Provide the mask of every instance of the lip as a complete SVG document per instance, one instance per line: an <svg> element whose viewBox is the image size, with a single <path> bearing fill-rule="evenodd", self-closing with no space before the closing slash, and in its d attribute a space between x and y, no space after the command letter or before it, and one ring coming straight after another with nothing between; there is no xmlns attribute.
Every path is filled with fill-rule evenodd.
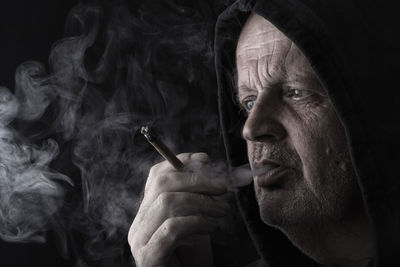
<svg viewBox="0 0 400 267"><path fill-rule="evenodd" d="M258 186L263 187L271 187L277 185L277 184L282 182L284 177L286 177L288 173L292 171L292 169L279 163L274 161L267 160L259 163L255 163L255 168L258 169L263 170L261 169L266 169L266 171L262 172L256 176L256 181ZM270 167L272 166L277 166L275 167Z"/></svg>

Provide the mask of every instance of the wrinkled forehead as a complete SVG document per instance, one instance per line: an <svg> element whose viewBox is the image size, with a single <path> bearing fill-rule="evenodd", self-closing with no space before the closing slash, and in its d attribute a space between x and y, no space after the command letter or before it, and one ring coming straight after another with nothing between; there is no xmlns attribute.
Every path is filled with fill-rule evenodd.
<svg viewBox="0 0 400 267"><path fill-rule="evenodd" d="M248 70L249 67L256 64L260 64L271 70L282 67L286 69L301 65L310 65L299 49L281 32L271 23L264 18L254 13L252 13L244 26L240 35L236 51L237 69L239 73L242 70Z"/></svg>

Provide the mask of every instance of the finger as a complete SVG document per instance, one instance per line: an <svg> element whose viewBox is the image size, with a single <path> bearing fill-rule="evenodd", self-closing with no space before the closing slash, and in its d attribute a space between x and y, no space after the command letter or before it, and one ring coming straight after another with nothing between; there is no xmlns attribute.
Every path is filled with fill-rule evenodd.
<svg viewBox="0 0 400 267"><path fill-rule="evenodd" d="M187 159L182 159L182 162L184 162L184 166L183 171L198 171L204 168L204 167L208 162L209 164L209 159L208 154L200 152L202 153L191 153ZM184 154L183 157L185 156Z"/></svg>
<svg viewBox="0 0 400 267"><path fill-rule="evenodd" d="M172 192L164 192L158 196L158 197L147 210L146 212L136 219L137 231L138 231L135 235L135 242L140 246L145 245L153 234L160 226L164 221L171 217L178 217L194 215L200 215L217 218L228 215L231 211L231 208L227 201L216 200L209 196L194 193Z"/></svg>
<svg viewBox="0 0 400 267"><path fill-rule="evenodd" d="M151 167L148 178L146 182L145 189L145 193L149 187L153 184L154 180L157 180L159 176L163 176L166 173L172 172L173 173L178 173L182 171L187 171L186 165L187 167L192 157L194 159L191 161L197 161L197 165L200 167L205 164L208 160L208 158L207 154L203 153L183 153L178 155L177 154L178 159L184 164L183 170L178 170L173 167L169 162L165 160L165 161L158 163Z"/></svg>
<svg viewBox="0 0 400 267"><path fill-rule="evenodd" d="M182 153L177 155L178 159L179 159L184 163L186 163L190 161L200 161L204 163L206 163L209 161L209 157L206 153L202 152L198 152L196 153Z"/></svg>
<svg viewBox="0 0 400 267"><path fill-rule="evenodd" d="M157 177L153 177L152 183L146 185L145 193L142 205L150 205L158 196L160 194L164 192L183 192L198 193L208 195L220 195L226 193L228 189L228 182L226 179L215 177L210 177L207 173L189 172L167 172Z"/></svg>
<svg viewBox="0 0 400 267"><path fill-rule="evenodd" d="M134 226L136 221L142 221L142 218L147 210L158 196L160 194L165 191L169 192L186 191L196 193L202 193L210 195L218 195L227 192L228 185L226 180L214 178L211 178L203 174L197 174L192 172L188 173L182 173L172 170L168 171L162 175L156 176L159 171L171 169L171 167L164 163L160 163L155 165L152 169L150 176L156 184L149 183L151 179L147 182L144 196L136 217L134 222L131 227ZM186 162L191 159L201 161L205 163L208 161L208 156L204 153L186 153L178 155L178 157ZM130 234L128 236L129 241L132 235L132 233L136 232L130 230Z"/></svg>
<svg viewBox="0 0 400 267"><path fill-rule="evenodd" d="M188 165L191 161L196 161L200 163L205 164L209 161L209 158L207 154L202 152L198 152L200 153L182 153L177 155L177 157L184 165ZM149 177L156 176L160 173L161 173L169 171L178 171L166 160L156 164L151 168L149 173Z"/></svg>
<svg viewBox="0 0 400 267"><path fill-rule="evenodd" d="M201 216L185 216L183 217L173 217L166 220L157 230L152 236L148 243L140 250L141 258L145 262L151 266L156 266L165 263L169 258L181 241L190 236L201 234L208 234L216 229L218 224L212 219Z"/></svg>
<svg viewBox="0 0 400 267"><path fill-rule="evenodd" d="M209 158L208 154L207 154L203 152L199 152L197 153L191 153L189 157L190 160L195 161L199 161L204 163L208 163L209 162ZM179 158L179 155L178 156Z"/></svg>

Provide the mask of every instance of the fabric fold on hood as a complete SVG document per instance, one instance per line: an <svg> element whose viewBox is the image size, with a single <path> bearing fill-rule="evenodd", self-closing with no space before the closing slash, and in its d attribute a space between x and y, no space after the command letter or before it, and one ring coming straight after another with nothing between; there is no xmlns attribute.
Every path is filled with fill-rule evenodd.
<svg viewBox="0 0 400 267"><path fill-rule="evenodd" d="M251 11L267 19L296 44L307 58L318 76L344 126L351 157L362 193L367 212L373 225L376 253L374 266L400 266L400 259L397 254L400 250L400 178L396 167L399 161L400 141L399 113L400 101L397 85L400 57L400 38L397 33L400 25L399 7L396 1L383 1L379 2L352 0L239 0L227 8L219 17L216 25L215 50L215 64L217 73L220 120L228 161L231 166L237 166L247 162L246 146L241 137L241 129L245 120L235 102L233 74L235 67L235 52L240 32ZM293 246L283 233L263 223L260 218L252 184L241 189L236 195L240 210L246 222L250 234L262 259L270 266L316 266L318 265Z"/></svg>

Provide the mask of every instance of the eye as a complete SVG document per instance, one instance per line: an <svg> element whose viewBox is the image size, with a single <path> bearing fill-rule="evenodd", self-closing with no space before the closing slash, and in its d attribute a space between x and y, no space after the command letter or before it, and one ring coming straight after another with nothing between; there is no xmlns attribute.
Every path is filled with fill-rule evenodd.
<svg viewBox="0 0 400 267"><path fill-rule="evenodd" d="M286 97L292 98L297 100L300 99L310 96L312 94L311 92L307 90L303 90L295 88L291 88L290 90L289 88L287 95L286 93Z"/></svg>
<svg viewBox="0 0 400 267"><path fill-rule="evenodd" d="M253 108L254 104L254 100L245 100L243 103L246 110L249 111Z"/></svg>

